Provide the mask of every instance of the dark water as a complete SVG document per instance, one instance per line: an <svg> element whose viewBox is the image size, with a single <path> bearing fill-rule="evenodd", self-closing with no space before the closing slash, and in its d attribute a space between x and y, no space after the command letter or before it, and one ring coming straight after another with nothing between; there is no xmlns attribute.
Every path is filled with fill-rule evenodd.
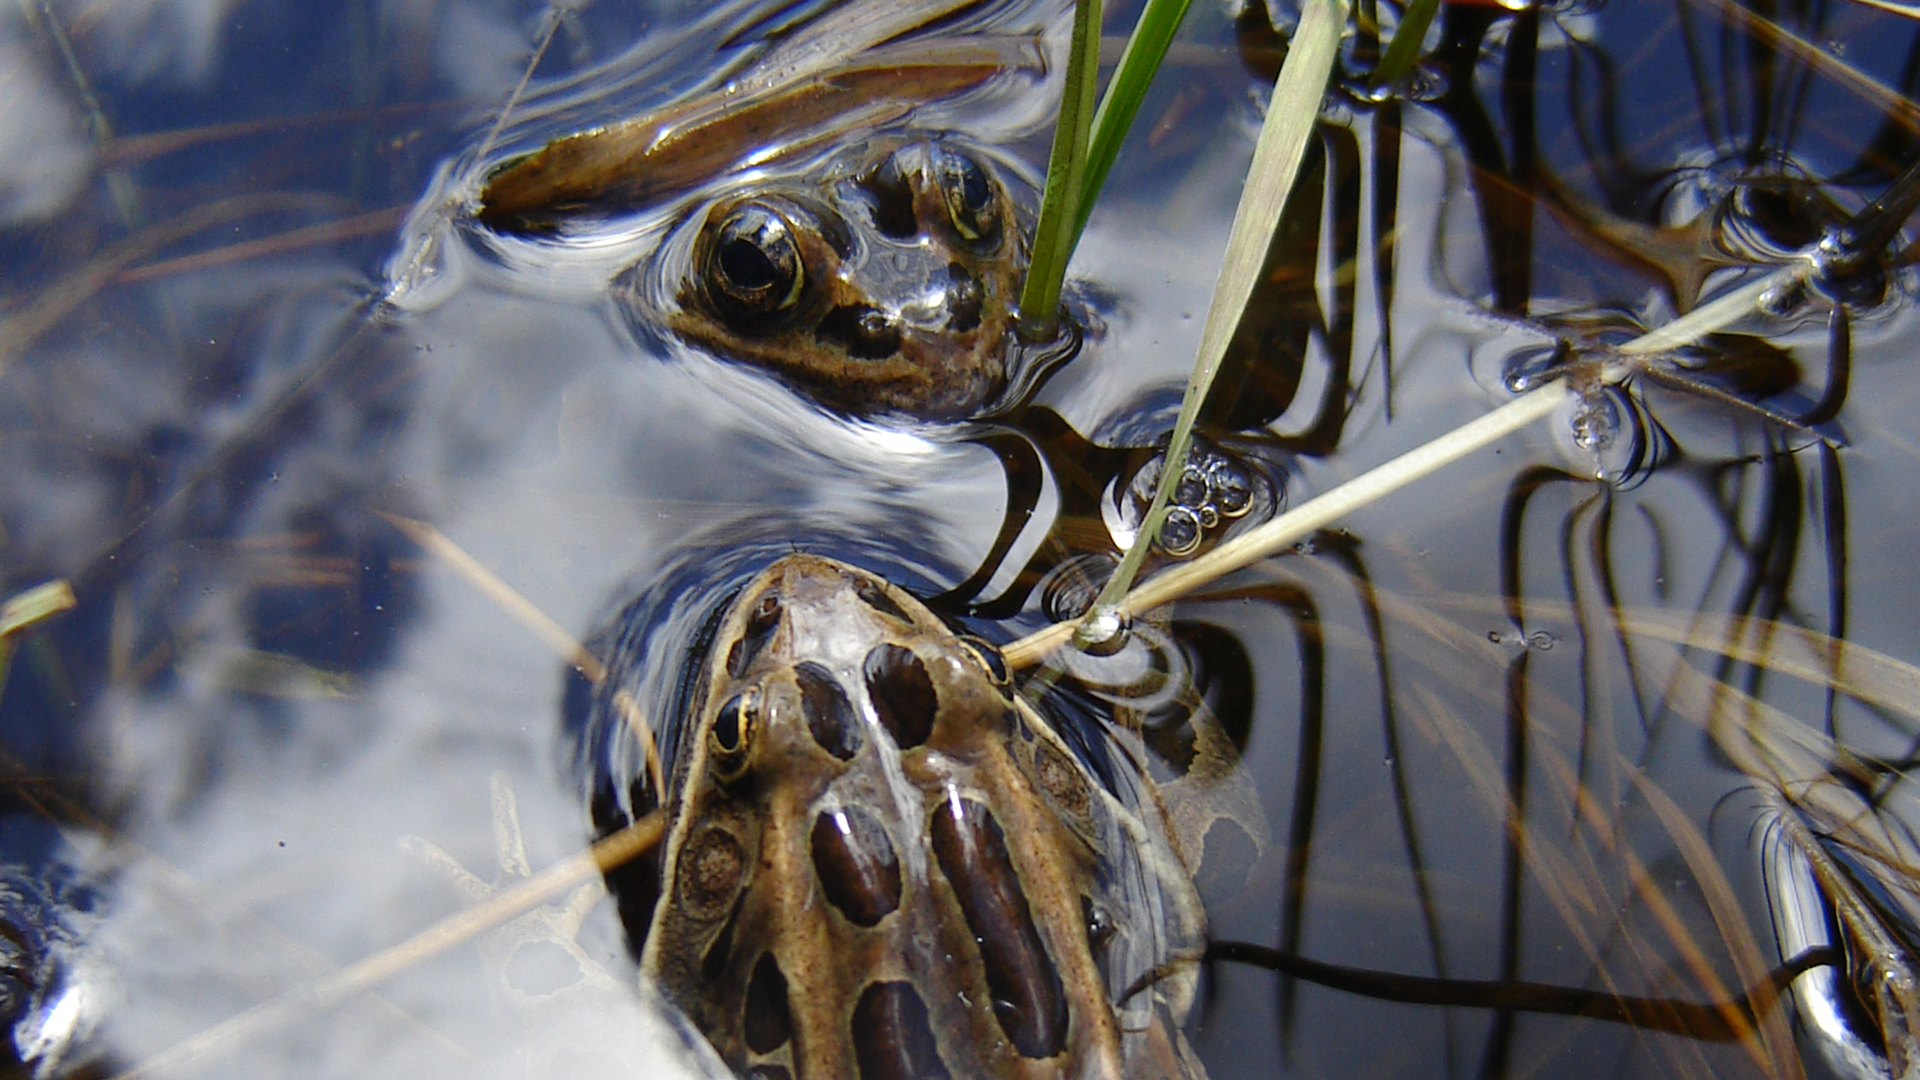
<svg viewBox="0 0 1920 1080"><path fill-rule="evenodd" d="M1198 4L1078 250L1071 292L1086 338L1019 409L967 426L846 422L774 382L677 344L614 286L726 178L557 244L490 237L462 213L491 162L690 92L799 9L605 4L567 10L522 99L512 97L549 15L525 5L157 1L0 14L0 408L0 596L65 577L80 604L20 639L0 699L8 861L78 876L65 1014L91 1022L103 1072L131 1067L244 1010L403 940L463 903L456 862L487 885L576 852L590 833L561 713L561 656L405 523L426 522L574 637L587 637L636 593L681 580L706 597L790 545L854 555L929 594L1001 640L1041 625L1057 566L1113 549L1099 502L1165 432L1191 359L1276 52L1266 20ZM1429 979L1437 1006L1322 971L1215 960L1191 1032L1211 1075L1790 1075L1762 1047L1694 1024L1565 1017L1527 993L1495 1000L1475 987L1524 984L1652 999L1663 1017L1727 997L1779 962L1756 846L1768 819L1749 789L1753 746L1799 792L1838 763L1896 837L1917 813L1900 767L1914 754L1912 545L1912 283L1898 235L1861 271L1738 325L1649 378L1475 455L1177 609L1189 675L1243 746L1272 838L1238 880L1206 882L1214 937L1353 972ZM1449 5L1405 93L1367 89L1368 41L1351 37L1310 165L1208 419L1293 504L1508 400L1515 383L1667 320L1854 215L1914 159L1912 22L1855 4L1755 9L1811 45L1798 52L1716 5L1621 2L1528 12ZM331 1008L313 1007L210 1046L187 1074L409 1075L664 1072L687 1057L638 993L610 904L583 893L579 934L558 905ZM1044 168L1050 81L1021 71L903 125L961 131L1029 185ZM996 5L953 28L1060 29L1059 4ZM1888 659L1865 675L1844 674L1798 631L1842 638ZM1767 620L1756 659L1731 647L1730 616ZM525 854L498 851L496 820L515 818ZM1821 1041L1799 1030L1810 1074L1826 1075ZM1755 701L1702 703L1701 678Z"/></svg>

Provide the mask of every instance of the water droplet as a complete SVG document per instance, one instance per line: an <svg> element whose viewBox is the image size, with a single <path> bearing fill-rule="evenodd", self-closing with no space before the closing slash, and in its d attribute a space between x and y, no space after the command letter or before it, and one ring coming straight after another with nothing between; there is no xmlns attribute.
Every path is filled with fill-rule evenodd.
<svg viewBox="0 0 1920 1080"><path fill-rule="evenodd" d="M1571 359L1571 347L1566 341L1556 341L1551 344L1527 347L1514 352L1503 365L1502 380L1509 392L1517 394L1526 392L1542 381L1552 378L1565 369Z"/></svg>
<svg viewBox="0 0 1920 1080"><path fill-rule="evenodd" d="M1075 644L1085 651L1099 655L1110 655L1126 645L1128 634L1127 624L1116 611L1099 612L1076 625L1074 637Z"/></svg>

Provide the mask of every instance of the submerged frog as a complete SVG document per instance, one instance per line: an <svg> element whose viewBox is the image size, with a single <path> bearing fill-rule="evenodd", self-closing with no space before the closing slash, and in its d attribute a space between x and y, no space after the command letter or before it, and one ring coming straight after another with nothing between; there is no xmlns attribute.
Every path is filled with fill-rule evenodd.
<svg viewBox="0 0 1920 1080"><path fill-rule="evenodd" d="M689 343L775 372L830 406L853 413L892 412L939 420L974 414L1005 387L1015 299L1026 262L1021 210L987 157L948 140L894 139L856 148L833 158L817 174L763 184L721 200L700 214L691 253L668 324Z"/></svg>
<svg viewBox="0 0 1920 1080"><path fill-rule="evenodd" d="M907 33L963 4L940 0L932 4L851 6L781 45L719 89L665 105L649 114L555 139L537 151L509 159L489 170L471 208L476 221L495 232L535 237L562 231L573 221L634 212L703 189L711 192L713 177L758 176L693 212L686 226L697 234L672 260L653 252L631 277L639 319L652 326L666 306L668 328L695 346L773 371L836 410L948 419L975 414L1005 387L1013 305L1025 267L1024 212L987 156L951 137L895 135L856 145L796 174L788 166L855 132L897 128L920 104L1039 73L1046 67L1034 35L984 33L928 38Z"/></svg>
<svg viewBox="0 0 1920 1080"><path fill-rule="evenodd" d="M642 976L688 1016L732 1068L747 1077L920 1078L1031 1077L1190 1078L1204 1075L1179 1031L1194 994L1206 920L1154 784L1105 729L1077 730L1015 702L1012 680L996 648L952 631L912 595L870 573L827 558L795 553L759 573L721 614L704 665L686 674L684 728L668 734L666 798L656 801L645 777L632 780L630 815L664 802L669 824L664 849L614 879L629 932L640 940ZM604 732L621 724L617 687L602 685L594 723Z"/></svg>

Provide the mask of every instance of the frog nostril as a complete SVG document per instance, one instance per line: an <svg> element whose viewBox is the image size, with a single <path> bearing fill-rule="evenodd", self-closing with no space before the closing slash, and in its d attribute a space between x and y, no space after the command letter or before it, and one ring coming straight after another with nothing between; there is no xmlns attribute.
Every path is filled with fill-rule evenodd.
<svg viewBox="0 0 1920 1080"><path fill-rule="evenodd" d="M885 312L867 305L847 305L833 309L820 322L816 331L816 337L841 342L849 355L857 359L877 360L894 356L900 348L901 336L897 321Z"/></svg>
<svg viewBox="0 0 1920 1080"><path fill-rule="evenodd" d="M984 289L979 279L970 271L957 262L949 264L950 285L947 294L947 304L949 315L949 330L958 333L964 333L975 329L980 324L984 301Z"/></svg>
<svg viewBox="0 0 1920 1080"><path fill-rule="evenodd" d="M872 198L873 225L884 235L897 240L907 240L916 237L921 231L914 205L914 193L911 185L894 156L890 155L859 177L858 182Z"/></svg>

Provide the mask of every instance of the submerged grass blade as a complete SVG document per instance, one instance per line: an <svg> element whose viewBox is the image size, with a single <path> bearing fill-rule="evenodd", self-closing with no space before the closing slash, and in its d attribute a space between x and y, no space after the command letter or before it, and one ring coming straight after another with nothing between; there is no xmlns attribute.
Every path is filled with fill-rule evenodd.
<svg viewBox="0 0 1920 1080"><path fill-rule="evenodd" d="M72 609L78 601L66 579L57 579L17 594L0 605L0 638L8 637L61 612Z"/></svg>
<svg viewBox="0 0 1920 1080"><path fill-rule="evenodd" d="M657 810L572 855L470 907L437 922L399 944L369 956L334 973L286 991L213 1026L114 1075L114 1080L181 1075L215 1062L261 1036L338 1007L401 973L600 877L654 847L664 834L664 814Z"/></svg>
<svg viewBox="0 0 1920 1080"><path fill-rule="evenodd" d="M1698 826L1672 798L1642 772L1631 774L1635 789L1667 831L1708 908L1741 984L1751 989L1768 986L1768 972L1755 934L1721 865ZM1785 1012L1776 1008L1757 1009L1750 1017L1728 1002L1722 1013L1743 1048L1766 1075L1785 1080L1805 1080L1805 1072L1796 1050ZM1676 920L1670 935L1689 961L1698 984L1716 1001L1729 999L1723 982ZM1638 880L1652 882L1652 875Z"/></svg>
<svg viewBox="0 0 1920 1080"><path fill-rule="evenodd" d="M1101 3L1097 0L1076 0L1068 67L1052 145L1040 217L1035 230L1032 254L1019 301L1022 335L1039 341L1052 336L1064 277L1074 243L1082 176L1085 171L1097 80Z"/></svg>
<svg viewBox="0 0 1920 1080"><path fill-rule="evenodd" d="M5 688L15 647L15 636L44 620L74 607L78 601L66 579L57 579L17 594L0 603L0 692Z"/></svg>
<svg viewBox="0 0 1920 1080"><path fill-rule="evenodd" d="M1712 653L1745 664L1827 688L1909 722L1903 729L1911 735L1920 735L1920 667L1878 650L1790 623L1733 615L1693 615L1686 618L1654 610L1628 609L1622 612L1623 625L1633 634Z"/></svg>
<svg viewBox="0 0 1920 1080"><path fill-rule="evenodd" d="M377 515L430 554L446 563L470 584L537 637L597 687L609 676L606 665L577 639L478 560L428 523L378 511ZM614 693L614 701L644 752L649 779L657 791L665 791L662 770L651 726L630 694L622 687Z"/></svg>
<svg viewBox="0 0 1920 1080"><path fill-rule="evenodd" d="M116 137L115 130L85 69L74 50L72 42L50 0L20 0L20 7L28 26L42 30L51 40L88 117L89 136L96 149L112 144ZM105 181L122 223L129 230L139 229L145 222L137 187L127 168L116 166L105 169Z"/></svg>
<svg viewBox="0 0 1920 1080"><path fill-rule="evenodd" d="M1311 136L1348 16L1347 0L1308 0L1275 87L1249 169L1247 183L1236 213L1195 362L1164 461L1160 482L1135 542L1091 610L1085 624L1094 639L1107 638L1116 627L1115 611L1158 533L1173 486L1186 459L1195 420L1247 304Z"/></svg>
<svg viewBox="0 0 1920 1080"><path fill-rule="evenodd" d="M1391 83L1404 77L1412 68L1428 29L1438 9L1439 0L1413 0L1407 6L1382 57L1371 78L1372 85L1379 86Z"/></svg>
<svg viewBox="0 0 1920 1080"><path fill-rule="evenodd" d="M1802 38L1780 24L1734 0L1689 0L1695 5L1746 31L1758 42L1817 70L1824 76L1858 95L1872 106L1887 112L1892 120L1907 131L1920 131L1920 106L1898 91L1885 85L1861 68L1849 63L1824 46ZM1895 9L1883 3L1874 3L1885 11Z"/></svg>
<svg viewBox="0 0 1920 1080"><path fill-rule="evenodd" d="M1094 202L1117 156L1118 150L1192 0L1148 0L1101 97L1093 121L1085 168L1080 180L1073 226L1067 242L1070 253L1084 229Z"/></svg>

